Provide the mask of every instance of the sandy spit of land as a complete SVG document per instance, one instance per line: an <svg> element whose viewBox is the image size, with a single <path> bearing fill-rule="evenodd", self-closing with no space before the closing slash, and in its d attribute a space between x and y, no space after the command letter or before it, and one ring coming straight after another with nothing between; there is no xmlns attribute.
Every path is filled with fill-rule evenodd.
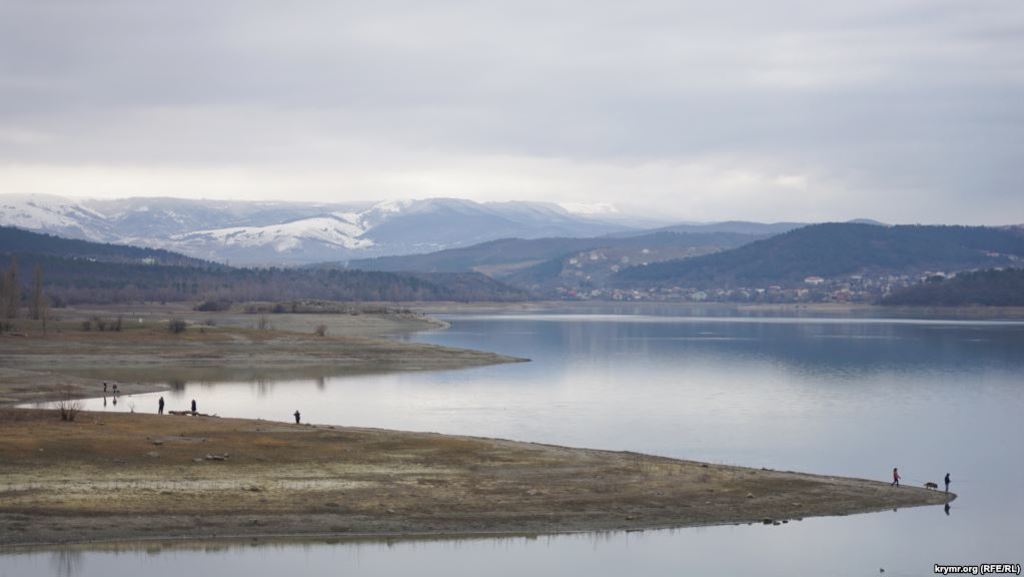
<svg viewBox="0 0 1024 577"><path fill-rule="evenodd" d="M216 537L288 536L516 534L611 530L786 520L943 503L954 495L917 488L894 488L883 482L707 464L643 455L478 438L343 427L299 425L255 420L112 413L80 413L74 422L62 422L55 411L0 408L0 547L61 543Z"/></svg>
<svg viewBox="0 0 1024 577"><path fill-rule="evenodd" d="M144 305L59 310L60 318L50 322L44 335L39 321L17 320L13 331L0 335L0 405L46 401L69 395L73 397L95 397L102 394L102 382L117 383L122 395L163 390L185 381L263 380L328 377L347 374L399 371L451 369L527 360L493 353L430 345L382 337L444 327L444 323L418 314L305 314L251 315L234 312L198 313L180 305ZM170 319L185 319L188 328L180 334L172 334L167 327ZM119 318L121 328L117 332L109 329ZM107 325L104 331L98 330L98 319ZM256 328L261 316L268 326ZM314 333L323 324L325 336ZM83 328L84 321L91 324L89 331Z"/></svg>

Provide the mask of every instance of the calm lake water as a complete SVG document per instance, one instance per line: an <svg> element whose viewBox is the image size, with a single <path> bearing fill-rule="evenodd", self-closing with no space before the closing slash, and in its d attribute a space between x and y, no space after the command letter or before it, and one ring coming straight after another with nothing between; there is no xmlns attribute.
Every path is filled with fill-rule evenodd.
<svg viewBox="0 0 1024 577"><path fill-rule="evenodd" d="M527 357L533 362L455 371L338 377L296 381L187 383L163 394L171 409L184 408L195 397L200 411L232 416L287 420L297 408L309 422L489 436L579 446L630 450L700 460L887 480L896 465L909 485L940 481L948 470L958 495L949 512L933 507L833 518L808 519L781 526L729 526L636 533L593 534L527 538L216 547L211 549L151 548L147 550L35 552L0 556L0 577L31 575L115 576L244 575L545 575L679 575L683 574L842 575L932 575L933 564L1021 563L1024 559L1024 323L872 319L720 318L626 315L543 315L451 316L452 328L403 338ZM158 394L122 397L117 407L92 399L87 409L155 411Z"/></svg>

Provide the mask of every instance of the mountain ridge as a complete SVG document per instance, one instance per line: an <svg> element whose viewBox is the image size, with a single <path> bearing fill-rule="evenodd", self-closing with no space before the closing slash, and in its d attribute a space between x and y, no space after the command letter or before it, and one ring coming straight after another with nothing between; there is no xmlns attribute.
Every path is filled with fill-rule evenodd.
<svg viewBox="0 0 1024 577"><path fill-rule="evenodd" d="M0 195L0 225L99 242L111 242L171 250L202 259L253 265L289 265L438 250L511 236L533 238L558 235L588 237L629 230L629 226L573 213L553 203L513 202L481 203L469 200L449 198L352 203L312 203L221 201L138 197L113 200L74 200L52 195Z"/></svg>

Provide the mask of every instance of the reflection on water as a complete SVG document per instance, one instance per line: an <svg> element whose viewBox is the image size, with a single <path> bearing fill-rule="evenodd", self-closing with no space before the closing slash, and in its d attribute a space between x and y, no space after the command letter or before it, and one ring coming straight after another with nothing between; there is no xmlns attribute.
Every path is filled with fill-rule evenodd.
<svg viewBox="0 0 1024 577"><path fill-rule="evenodd" d="M80 575L84 566L83 553L81 550L69 549L61 549L52 553L50 557L50 562L53 575L57 577L73 577Z"/></svg>
<svg viewBox="0 0 1024 577"><path fill-rule="evenodd" d="M953 473L957 515L938 507L831 519L811 519L778 527L720 527L663 532L479 541L243 547L208 552L180 549L160 553L157 562L137 552L86 551L81 575L179 574L181 566L200 565L210 573L269 575L281 573L386 575L412 572L443 575L588 573L593 575L757 572L770 575L863 575L885 566L888 574L928 574L933 563L973 563L1020 557L1019 520L1024 514L1024 463L1020 460L1024 401L1024 324L830 319L532 316L452 317L450 330L415 335L417 341L489 350L534 359L530 363L441 372L348 376L308 373L285 379L258 377L187 383L164 394L170 409L183 409L195 397L205 412L288 421L296 409L311 422L491 436L571 445L634 450L685 458L882 479L897 465L909 485L941 480L946 470ZM52 574L36 554L0 558L0 576ZM115 410L126 410L129 398L138 411L155 411L158 394L124 397ZM89 409L104 410L100 400L92 400Z"/></svg>

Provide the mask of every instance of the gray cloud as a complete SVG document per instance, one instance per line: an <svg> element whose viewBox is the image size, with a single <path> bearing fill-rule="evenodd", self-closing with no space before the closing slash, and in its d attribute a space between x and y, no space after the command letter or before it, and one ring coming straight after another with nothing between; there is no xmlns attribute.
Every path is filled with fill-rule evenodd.
<svg viewBox="0 0 1024 577"><path fill-rule="evenodd" d="M174 3L5 1L0 11L0 191L91 195L164 194L199 196L326 199L460 195L483 200L517 198L604 202L685 219L800 219L872 217L893 221L1006 223L1024 222L1024 5L1015 0L976 2L899 1L819 2L443 2L178 2Z"/></svg>

